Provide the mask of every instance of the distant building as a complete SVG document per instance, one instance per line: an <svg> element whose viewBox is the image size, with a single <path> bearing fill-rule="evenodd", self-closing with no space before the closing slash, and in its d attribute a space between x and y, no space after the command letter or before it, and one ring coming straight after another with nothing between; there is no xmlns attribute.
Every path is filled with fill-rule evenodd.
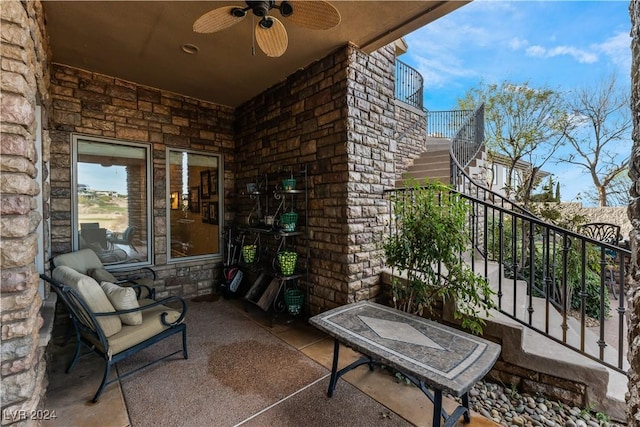
<svg viewBox="0 0 640 427"><path fill-rule="evenodd" d="M507 157L492 153L486 161L486 185L494 191L504 196L511 194L524 183L532 171L532 167L531 163L523 161L518 161L511 175L511 182L509 181L510 169L510 161ZM536 177L538 183L552 174L543 170L539 170Z"/></svg>

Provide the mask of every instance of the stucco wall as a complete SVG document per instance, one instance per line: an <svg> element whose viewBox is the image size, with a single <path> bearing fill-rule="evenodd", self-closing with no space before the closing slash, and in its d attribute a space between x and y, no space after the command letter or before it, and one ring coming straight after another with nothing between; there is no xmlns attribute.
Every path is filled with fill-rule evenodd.
<svg viewBox="0 0 640 427"><path fill-rule="evenodd" d="M49 54L40 2L3 1L0 5L0 15L2 30L0 97L0 240L0 291L0 315L2 324L0 405L2 409L2 425L18 421L24 424L33 423L25 416L39 407L46 388L44 348L39 340L39 330L42 324L40 310L42 301L38 292L39 280L35 259L44 255L38 252L36 228L43 217L37 203L38 197L47 200L48 192L46 187L42 193L37 178L37 170L48 161L49 147L46 118L49 109L48 86L48 61ZM43 108L42 159L37 155L36 104ZM45 177L48 171L44 169L42 173Z"/></svg>

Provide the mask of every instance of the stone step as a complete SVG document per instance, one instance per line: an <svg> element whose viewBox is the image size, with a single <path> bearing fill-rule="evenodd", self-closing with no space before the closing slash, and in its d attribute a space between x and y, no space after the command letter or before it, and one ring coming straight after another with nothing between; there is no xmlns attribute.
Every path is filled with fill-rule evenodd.
<svg viewBox="0 0 640 427"><path fill-rule="evenodd" d="M542 371L559 378L578 379L593 390L593 402L599 404L598 409L620 420L625 418L625 394L627 390L627 380L626 376L595 361L517 322L499 311L494 311L487 321L497 327L522 329L519 353L514 351L503 343L503 350L507 351L513 358L521 362L530 363L533 370ZM567 315L567 324L566 339L563 335L563 315L552 306L547 304L544 298L534 297L528 298L526 282L519 280L515 282L515 306L514 302L514 280L502 277L502 293L501 310L511 314L525 324L529 324L529 307L533 307L532 327L545 332L559 341L565 341L576 348L581 348L580 336L581 322L577 319ZM599 358L600 348L598 344L599 338L593 331L585 329L584 351L593 357ZM497 263L489 262L486 275L492 288L497 292L499 287L498 280L502 272ZM604 348L604 360L613 365L618 365L618 350L609 345ZM476 272L485 275L483 261L476 261L474 267ZM628 363L625 359L623 369L628 369Z"/></svg>
<svg viewBox="0 0 640 427"><path fill-rule="evenodd" d="M422 155L413 161L412 167L416 167L424 165L450 165L450 157L449 153L433 153L429 155Z"/></svg>

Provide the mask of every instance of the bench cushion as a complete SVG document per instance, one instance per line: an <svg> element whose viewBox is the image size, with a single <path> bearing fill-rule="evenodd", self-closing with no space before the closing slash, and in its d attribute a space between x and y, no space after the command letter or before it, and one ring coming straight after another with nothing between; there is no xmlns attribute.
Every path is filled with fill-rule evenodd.
<svg viewBox="0 0 640 427"><path fill-rule="evenodd" d="M91 277L80 273L74 269L68 266L60 266L55 268L52 274L53 279L72 288L84 301L88 308L94 313L102 313L115 312L115 309L98 283ZM97 321L106 337L109 337L120 331L122 327L122 323L119 316L116 315L112 316L101 316L97 317Z"/></svg>
<svg viewBox="0 0 640 427"><path fill-rule="evenodd" d="M113 283L105 281L102 281L101 286L107 297L116 310L126 310L139 308L139 304L137 299L135 290L130 287L123 287ZM140 325L142 322L142 314L139 312L134 312L132 313L120 314L121 322L127 325Z"/></svg>
<svg viewBox="0 0 640 427"><path fill-rule="evenodd" d="M110 356L117 354L134 346L158 334L164 330L170 327L163 324L161 320L162 313L167 312L166 321L171 323L176 321L180 316L180 312L162 305L159 305L142 311L142 324L137 326L123 325L121 331L108 338ZM140 306L147 305L156 301L148 299L148 300L139 300Z"/></svg>
<svg viewBox="0 0 640 427"><path fill-rule="evenodd" d="M65 266L69 267L83 274L88 274L88 270L94 268L104 268L102 263L94 251L90 249L83 249L78 251L59 255L53 259L53 263L56 267Z"/></svg>

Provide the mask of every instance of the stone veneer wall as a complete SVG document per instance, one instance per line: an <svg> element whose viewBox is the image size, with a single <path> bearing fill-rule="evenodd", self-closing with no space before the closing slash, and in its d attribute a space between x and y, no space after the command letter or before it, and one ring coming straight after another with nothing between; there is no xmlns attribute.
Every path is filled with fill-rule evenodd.
<svg viewBox="0 0 640 427"><path fill-rule="evenodd" d="M351 46L347 46L295 74L237 109L237 178L240 185L253 181L259 173L306 164L309 171L309 229L311 249L311 263L310 280L312 284L311 311L317 312L356 300L374 298L379 292L380 251L378 241L384 227L380 219L388 210L382 191L393 186L395 169L392 143L395 129L394 76L394 55L392 45L369 56Z"/></svg>
<svg viewBox="0 0 640 427"><path fill-rule="evenodd" d="M579 215L585 217L584 223L595 222L603 222L615 224L621 226L620 231L622 239L628 239L632 228L631 222L628 217L628 207L592 207L584 206L580 203L563 203L557 204L553 203L549 203L550 206L557 207L564 215Z"/></svg>
<svg viewBox="0 0 640 427"><path fill-rule="evenodd" d="M427 129L427 120L426 113L398 100L395 100L395 110L396 128L394 137L390 143L390 151L395 153L395 177L396 181L402 178L402 176L408 169L413 164L413 160L420 156L423 152L427 151L427 141L426 137Z"/></svg>
<svg viewBox="0 0 640 427"><path fill-rule="evenodd" d="M36 171L41 161L46 164L48 157L47 115L49 108L48 88L49 74L48 64L49 50L45 31L44 18L40 2L1 1L0 5L1 33L1 45L0 116L0 214L0 317L2 326L0 358L1 364L0 405L3 411L2 426L19 420L24 424L28 424L18 411L28 414L39 407L46 388L44 348L39 341L39 330L42 324L40 313L42 300L38 292L39 280L35 259L39 256L36 229L41 220L41 213L36 210L36 200L39 196L47 203L48 189L41 190L36 180ZM42 159L38 158L36 147L36 105L41 105L43 120L42 145ZM42 170L42 174L46 177L48 170ZM45 240L45 252L48 244Z"/></svg>
<svg viewBox="0 0 640 427"><path fill-rule="evenodd" d="M52 67L51 87L53 108L51 131L51 173L52 201L51 214L53 255L71 251L71 134L75 133L151 144L153 165L153 222L154 252L152 260L159 277L155 284L158 296L177 295L189 296L210 293L217 284L221 262L202 261L167 264L166 244L167 240L166 207L166 148L171 147L223 154L226 166L235 162L233 122L233 109L144 86L107 76L54 63ZM225 184L234 182L233 172L228 169L224 171Z"/></svg>
<svg viewBox="0 0 640 427"><path fill-rule="evenodd" d="M630 237L632 255L630 277L630 289L627 294L628 298L628 337L629 347L628 360L630 364L629 377L629 392L627 396L628 418L628 426L635 426L640 425L640 285L640 256L639 252L640 246L640 0L631 0L629 8L632 27L631 31L632 41L632 68L631 77L632 81L631 104L634 126L632 139L634 140L631 156L630 176L633 183L630 194L632 198L629 207L628 214L633 227Z"/></svg>

